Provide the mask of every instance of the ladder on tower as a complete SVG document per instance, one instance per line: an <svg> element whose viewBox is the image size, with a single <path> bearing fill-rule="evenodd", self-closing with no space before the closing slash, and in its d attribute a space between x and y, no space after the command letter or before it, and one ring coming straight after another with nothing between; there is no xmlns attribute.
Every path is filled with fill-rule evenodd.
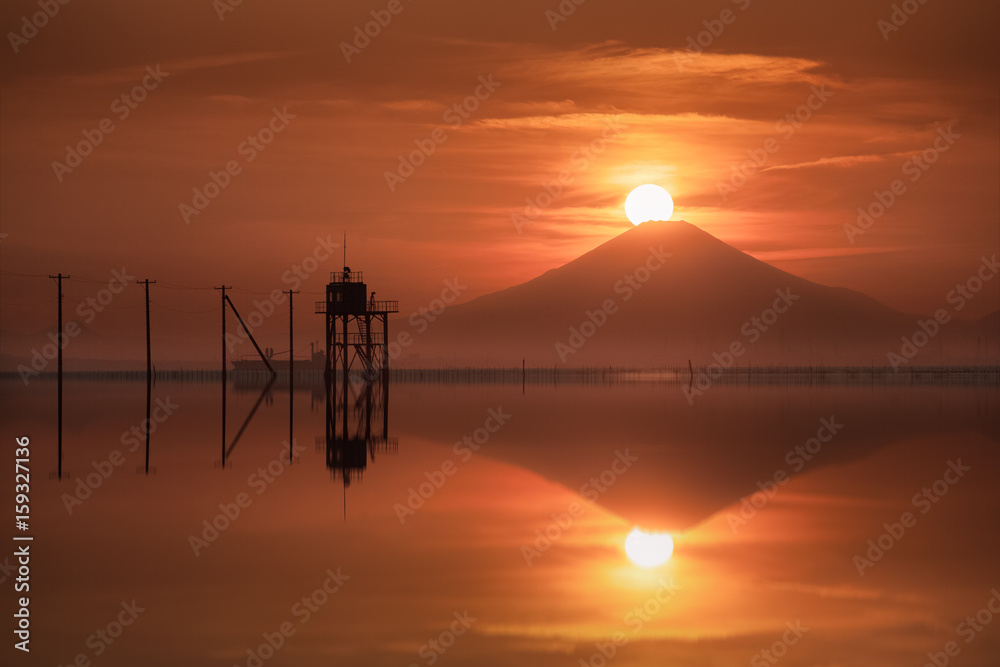
<svg viewBox="0 0 1000 667"><path fill-rule="evenodd" d="M369 329L368 323L364 318L358 317L356 321L358 329L358 344L356 345L357 355L360 359L367 374L373 372L372 346L371 333Z"/></svg>

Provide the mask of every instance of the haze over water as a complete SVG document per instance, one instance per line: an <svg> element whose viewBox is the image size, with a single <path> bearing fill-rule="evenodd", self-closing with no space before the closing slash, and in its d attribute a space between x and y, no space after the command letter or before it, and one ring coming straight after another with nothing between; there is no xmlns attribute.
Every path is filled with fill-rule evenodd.
<svg viewBox="0 0 1000 667"><path fill-rule="evenodd" d="M218 383L157 382L152 407L176 406L151 435L150 474L145 475L145 449L126 433L146 417L142 383L66 381L62 481L57 478L54 382L2 382L9 431L31 437L33 560L31 664L69 665L81 654L95 665L601 665L882 665L923 665L953 642L953 665L987 667L1000 655L998 586L998 401L996 384L805 386L716 385L689 404L678 384L656 381L501 384L393 382L388 399L388 446L376 447L346 488L325 443L325 393L321 384L296 386L294 414L295 462L288 466L289 396L280 385L267 394L235 446L230 446L263 387L229 384L226 468L222 468L221 403ZM633 527L671 532L675 543L672 560L647 570L630 562L622 546ZM349 400L350 429L362 428L364 393L355 385ZM130 621L110 643L94 634L122 617ZM97 469L108 473L85 499L77 490ZM385 414L377 407L370 428L379 436Z"/></svg>

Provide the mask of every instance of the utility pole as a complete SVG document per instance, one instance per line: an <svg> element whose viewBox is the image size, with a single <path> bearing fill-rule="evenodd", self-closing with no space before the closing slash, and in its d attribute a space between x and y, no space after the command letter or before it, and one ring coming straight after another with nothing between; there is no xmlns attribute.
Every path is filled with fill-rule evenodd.
<svg viewBox="0 0 1000 667"><path fill-rule="evenodd" d="M63 300L62 283L63 279L70 279L69 275L63 276L60 272L57 276L48 276L57 280L58 288L58 328L57 333L58 347L58 379L57 383L58 403L58 460L57 475L61 480L62 472L62 439L63 407L63 349L66 339L63 329L63 323L62 308Z"/></svg>
<svg viewBox="0 0 1000 667"><path fill-rule="evenodd" d="M151 427L151 393L152 375L151 352L150 317L149 285L157 282L146 279L142 281L135 282L144 286L145 296L146 337L147 359L146 369L147 383L147 400L146 405L147 409L145 427L145 472L148 476L149 470L149 462Z"/></svg>
<svg viewBox="0 0 1000 667"><path fill-rule="evenodd" d="M293 424L294 398L294 347L293 324L293 315L294 311L293 302L293 295L300 292L289 289L287 292L289 299L289 405L289 463L293 463L293 435L294 431Z"/></svg>
<svg viewBox="0 0 1000 667"><path fill-rule="evenodd" d="M227 352L226 329L226 290L233 287L224 285L214 288L221 291L222 338L222 374L221 378L222 390L222 462L223 468L225 467L226 447L226 408L227 386Z"/></svg>
<svg viewBox="0 0 1000 667"><path fill-rule="evenodd" d="M144 285L145 295L146 336L147 358L147 378L151 378L152 371L151 356L150 318L149 285L157 282L146 279L142 281L136 281L136 283Z"/></svg>

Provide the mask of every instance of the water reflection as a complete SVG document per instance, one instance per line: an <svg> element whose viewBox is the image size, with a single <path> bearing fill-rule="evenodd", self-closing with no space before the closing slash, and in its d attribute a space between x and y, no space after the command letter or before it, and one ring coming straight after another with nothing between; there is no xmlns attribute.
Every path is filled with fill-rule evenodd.
<svg viewBox="0 0 1000 667"><path fill-rule="evenodd" d="M350 376L345 380L332 376L331 381L325 383L326 395L325 443L326 465L335 478L340 478L345 488L351 485L352 480L361 478L370 460L374 461L378 453L396 453L398 449L398 439L389 436L389 382L380 374L373 376Z"/></svg>
<svg viewBox="0 0 1000 667"><path fill-rule="evenodd" d="M66 665L87 648L87 638L133 597L147 612L99 658L104 665L144 664L155 650L164 664L241 665L287 619L296 631L265 665L428 665L429 647L464 612L476 619L439 660L451 665L580 665L615 651L608 664L705 666L766 660L763 651L784 651L780 665L920 665L955 640L963 665L989 666L1000 649L996 622L969 636L960 623L987 607L997 584L1000 457L996 386L717 386L691 406L675 383L526 383L505 384L427 382L353 383L328 393L323 383L274 384L268 394L295 401L294 418L283 400L261 400L263 384L230 386L229 417L254 414L223 474L218 473L219 388L214 384L158 382L154 395L181 406L156 430L158 474L150 478L112 473L69 513L64 497L104 461L145 408L136 384L66 382L67 474L33 488L40 578L32 582L41 662ZM55 466L54 384L4 385L12 429L33 436L40 467ZM627 557L624 542L635 527L674 535L673 557L657 568L641 568ZM339 570L351 578L304 622L290 611ZM298 439L318 437L322 451L302 453L302 466L273 465L279 447L284 458L290 426ZM352 492L350 516L343 521L339 483L357 480L373 456L401 442ZM196 556L188 541L214 523L218 535ZM951 463L969 468L955 483L939 484ZM217 519L242 493L248 498L235 519ZM491 412L511 416L492 433L485 429ZM795 644L781 644L790 624L801 632ZM415 507L402 521L396 506ZM858 555L873 563L859 572Z"/></svg>
<svg viewBox="0 0 1000 667"><path fill-rule="evenodd" d="M227 447L226 438L227 411L226 400L222 400L222 447L221 466L225 469L228 458L246 430L260 406L270 395L276 380L276 376L268 375L265 380L256 401L253 405L243 421L231 443ZM223 389L223 397L227 392L228 380L224 377L221 382ZM293 440L293 432L289 440L289 459L291 462L291 444ZM289 419L291 424L292 414L290 410Z"/></svg>

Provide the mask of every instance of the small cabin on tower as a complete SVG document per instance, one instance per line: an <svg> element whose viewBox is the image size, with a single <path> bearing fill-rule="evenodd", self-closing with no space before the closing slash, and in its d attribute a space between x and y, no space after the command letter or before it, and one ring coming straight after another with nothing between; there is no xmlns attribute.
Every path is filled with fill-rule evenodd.
<svg viewBox="0 0 1000 667"><path fill-rule="evenodd" d="M398 313L398 301L376 300L374 292L369 293L361 272L353 272L346 265L342 271L331 273L324 301L316 303L316 313L325 315L326 357L326 366L324 370L328 377L340 369L345 380L355 362L360 362L368 377L372 377L377 373L388 369L389 361L388 348L388 314Z"/></svg>

